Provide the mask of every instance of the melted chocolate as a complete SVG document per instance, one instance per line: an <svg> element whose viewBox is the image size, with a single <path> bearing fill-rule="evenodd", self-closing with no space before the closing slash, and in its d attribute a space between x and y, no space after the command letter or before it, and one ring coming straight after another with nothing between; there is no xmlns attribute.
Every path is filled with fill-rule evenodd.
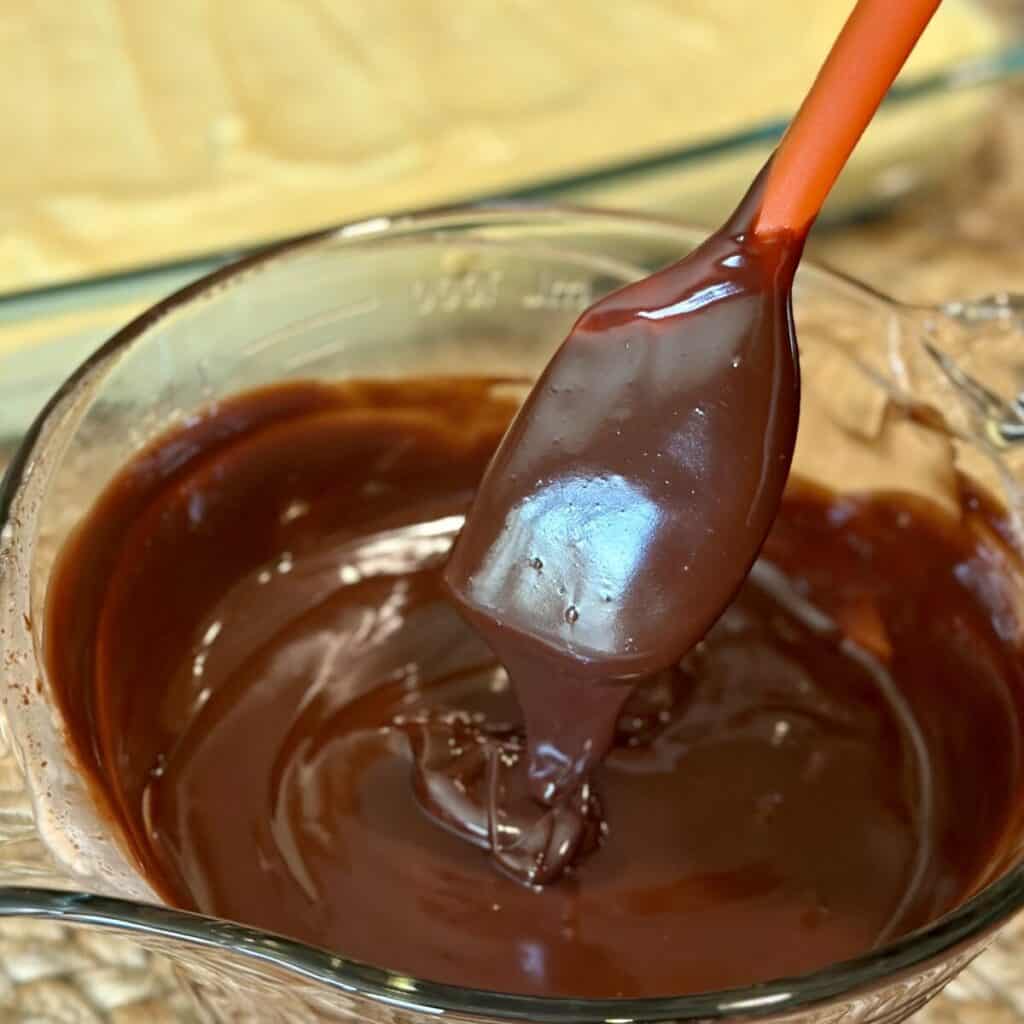
<svg viewBox="0 0 1024 1024"><path fill-rule="evenodd" d="M962 522L900 497L840 501L795 482L754 571L725 615L682 661L661 668L614 715L610 752L575 798L545 809L531 795L523 714L505 671L445 595L442 568L475 489L513 413L498 381L283 386L234 398L150 447L123 469L65 547L49 588L46 658L74 748L147 877L167 901L271 929L398 972L495 990L584 997L683 994L794 974L848 957L939 916L980 885L1006 854L1020 798L1021 669L1001 580L1019 569L986 503L965 492ZM561 878L541 890L508 876L522 873L525 859L572 861Z"/></svg>
<svg viewBox="0 0 1024 1024"><path fill-rule="evenodd" d="M629 685L673 664L705 634L743 582L778 511L795 444L799 406L799 375L789 293L804 237L782 234L765 241L751 231L761 200L763 174L732 218L686 259L601 300L583 314L534 387L495 453L444 574L452 594L508 670L526 714L531 795L547 805L578 803L589 773L608 747ZM522 877L529 881L550 879L568 863L537 850L537 858L522 857Z"/></svg>

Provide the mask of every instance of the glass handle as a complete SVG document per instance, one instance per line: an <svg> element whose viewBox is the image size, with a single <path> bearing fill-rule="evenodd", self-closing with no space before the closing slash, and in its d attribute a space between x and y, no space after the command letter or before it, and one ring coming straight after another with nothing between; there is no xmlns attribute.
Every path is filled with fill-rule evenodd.
<svg viewBox="0 0 1024 1024"><path fill-rule="evenodd" d="M963 323L970 325L995 321L1004 322L1014 322L1019 326L1024 324L1024 295L1010 292L998 292L971 300L956 300L945 303L941 308L943 313Z"/></svg>
<svg viewBox="0 0 1024 1024"><path fill-rule="evenodd" d="M1001 292L970 300L955 300L914 315L921 354L927 358L930 373L939 375L944 383L945 401L935 403L955 432L972 434L999 448L1016 447L1024 442L1024 294Z"/></svg>

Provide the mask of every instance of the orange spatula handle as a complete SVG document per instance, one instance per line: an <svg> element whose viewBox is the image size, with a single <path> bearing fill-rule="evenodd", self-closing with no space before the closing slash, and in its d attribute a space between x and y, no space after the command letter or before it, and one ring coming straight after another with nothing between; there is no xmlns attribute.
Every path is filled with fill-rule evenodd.
<svg viewBox="0 0 1024 1024"><path fill-rule="evenodd" d="M753 230L756 235L766 238L784 232L802 236L810 228L847 159L938 6L941 0L859 0L828 56L816 80L778 148L768 174L761 209Z"/></svg>

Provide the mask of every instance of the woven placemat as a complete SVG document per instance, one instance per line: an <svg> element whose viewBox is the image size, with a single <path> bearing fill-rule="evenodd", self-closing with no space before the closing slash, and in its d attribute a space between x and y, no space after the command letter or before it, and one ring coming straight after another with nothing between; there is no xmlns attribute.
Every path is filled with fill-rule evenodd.
<svg viewBox="0 0 1024 1024"><path fill-rule="evenodd" d="M54 923L30 921L0 921L0 1019L26 1024L172 1024L198 1024L190 1006L190 1000L177 981L167 960L147 953L130 941L92 929L70 929Z"/></svg>

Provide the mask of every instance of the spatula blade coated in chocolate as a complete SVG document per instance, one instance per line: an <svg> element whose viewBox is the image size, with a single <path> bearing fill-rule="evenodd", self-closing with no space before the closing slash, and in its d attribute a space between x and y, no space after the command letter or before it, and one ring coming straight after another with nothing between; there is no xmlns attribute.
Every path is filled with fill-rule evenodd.
<svg viewBox="0 0 1024 1024"><path fill-rule="evenodd" d="M761 194L759 181L731 220L688 258L599 302L583 314L531 392L492 460L448 564L445 580L471 620L507 660L513 648L570 660L574 676L595 680L633 679L670 665L705 633L743 581L778 510L795 442L799 399L798 360L790 306L790 288L802 241L789 236L767 243L749 230Z"/></svg>

